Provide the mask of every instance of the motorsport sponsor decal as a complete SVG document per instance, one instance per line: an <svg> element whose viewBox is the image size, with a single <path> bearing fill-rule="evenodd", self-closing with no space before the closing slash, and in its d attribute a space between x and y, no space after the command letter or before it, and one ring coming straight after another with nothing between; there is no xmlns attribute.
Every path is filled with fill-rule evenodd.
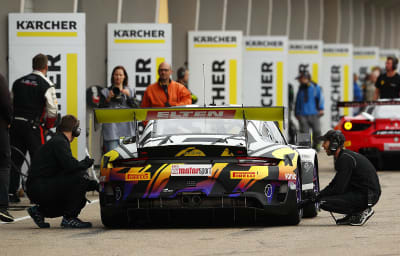
<svg viewBox="0 0 400 256"><path fill-rule="evenodd" d="M143 173L127 173L125 177L125 180L128 181L133 181L146 180L150 180L151 178L150 173L145 172Z"/></svg>
<svg viewBox="0 0 400 256"><path fill-rule="evenodd" d="M212 165L208 164L195 164L191 165L179 164L172 164L171 167L171 176L211 176L212 174Z"/></svg>
<svg viewBox="0 0 400 256"><path fill-rule="evenodd" d="M257 172L253 171L231 171L230 174L230 179L255 179L257 176Z"/></svg>
<svg viewBox="0 0 400 256"><path fill-rule="evenodd" d="M172 110L168 111L163 110L161 111L157 111L149 110L147 114L146 120L161 119L179 119L202 118L225 118L229 119L235 117L235 110L182 110L176 111Z"/></svg>

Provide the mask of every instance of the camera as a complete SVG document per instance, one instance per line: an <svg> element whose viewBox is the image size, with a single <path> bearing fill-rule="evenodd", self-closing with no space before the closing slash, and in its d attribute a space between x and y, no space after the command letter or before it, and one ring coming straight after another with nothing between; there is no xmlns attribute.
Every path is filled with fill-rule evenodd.
<svg viewBox="0 0 400 256"><path fill-rule="evenodd" d="M113 96L112 100L118 102L122 102L122 98L121 91L118 87L112 87L112 91L114 94L114 98Z"/></svg>

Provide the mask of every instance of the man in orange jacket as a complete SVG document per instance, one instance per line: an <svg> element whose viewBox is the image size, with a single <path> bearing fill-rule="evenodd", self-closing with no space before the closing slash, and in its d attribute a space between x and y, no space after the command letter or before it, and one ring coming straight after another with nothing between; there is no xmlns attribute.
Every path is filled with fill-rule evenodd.
<svg viewBox="0 0 400 256"><path fill-rule="evenodd" d="M158 82L153 84L149 85L144 93L141 105L142 108L157 107L167 107L192 104L191 94L189 90L183 85L177 82L170 79L172 72L171 67L168 63L164 62L159 65L158 71L159 77Z"/></svg>

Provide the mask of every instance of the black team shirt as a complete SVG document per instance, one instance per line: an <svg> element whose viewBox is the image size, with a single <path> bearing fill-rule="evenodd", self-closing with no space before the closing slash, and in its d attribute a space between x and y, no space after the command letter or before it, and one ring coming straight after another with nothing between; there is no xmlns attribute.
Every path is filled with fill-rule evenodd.
<svg viewBox="0 0 400 256"><path fill-rule="evenodd" d="M375 86L379 89L380 95L380 99L385 99L400 98L400 76L397 72L393 77L388 77L386 73L381 75L380 75L377 80Z"/></svg>

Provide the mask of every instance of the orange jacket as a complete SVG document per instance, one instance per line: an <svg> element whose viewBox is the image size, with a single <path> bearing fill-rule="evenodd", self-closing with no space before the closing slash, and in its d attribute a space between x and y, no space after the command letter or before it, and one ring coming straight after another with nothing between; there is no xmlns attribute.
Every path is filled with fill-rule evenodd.
<svg viewBox="0 0 400 256"><path fill-rule="evenodd" d="M167 102L167 96L163 88L157 82L148 86L143 96L141 106L142 108L157 107L165 107L165 103ZM183 85L175 81L171 80L168 86L168 101L171 106L188 105L192 103L191 94L189 90Z"/></svg>

